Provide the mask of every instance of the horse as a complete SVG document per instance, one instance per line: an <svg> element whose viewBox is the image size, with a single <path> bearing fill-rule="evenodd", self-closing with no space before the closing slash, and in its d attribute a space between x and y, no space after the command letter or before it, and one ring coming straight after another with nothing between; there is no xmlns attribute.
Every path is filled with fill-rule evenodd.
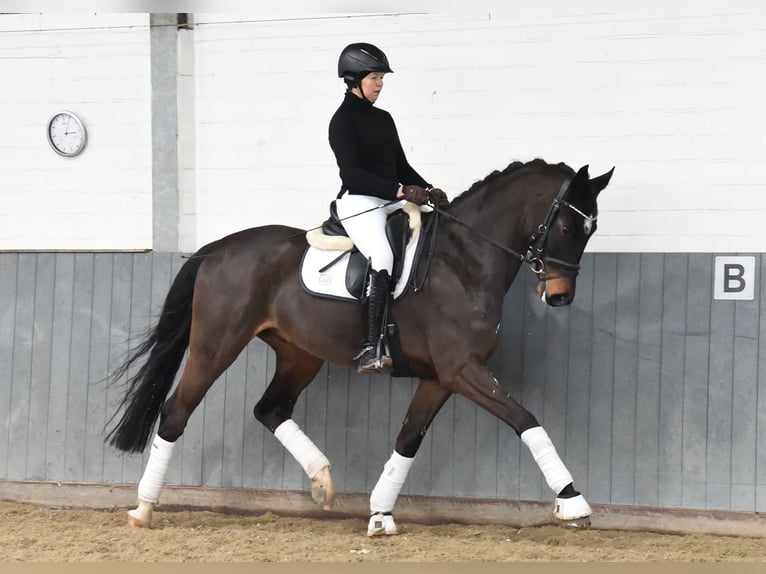
<svg viewBox="0 0 766 574"><path fill-rule="evenodd" d="M424 217L438 218L439 224L428 227L428 248L417 265L419 286L393 302L390 312L397 326L405 361L397 375L419 378L392 454L370 496L369 536L396 534L392 510L429 425L450 396L459 393L509 425L529 449L555 496L554 515L563 525L589 526L591 510L543 427L532 414L506 392L485 364L497 345L504 296L523 264L537 274L536 292L544 302L554 307L572 303L581 256L597 225L597 196L608 184L614 170L590 179L587 164L576 171L564 163L550 164L538 158L526 163L516 161L476 182L450 204ZM326 360L352 368L363 330L357 302L319 298L305 291L299 279L299 264L308 244L303 230L277 224L242 230L203 246L182 265L169 290L159 317L142 342L113 375L120 378L139 359L149 356L128 381L119 407L110 420L106 441L125 452L143 452L159 418L150 454L138 488L138 507L127 512L129 525L148 528L162 490L173 447L206 392L255 336L275 350L275 374L253 409L254 415L296 459L311 481L311 497L329 511L336 496L328 459L291 418L298 396L310 384ZM177 386L168 398L187 349L188 356Z"/></svg>

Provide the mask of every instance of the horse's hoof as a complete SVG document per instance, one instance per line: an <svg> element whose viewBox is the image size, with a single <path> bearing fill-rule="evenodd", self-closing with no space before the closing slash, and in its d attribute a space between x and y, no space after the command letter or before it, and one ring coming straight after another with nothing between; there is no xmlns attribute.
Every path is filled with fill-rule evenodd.
<svg viewBox="0 0 766 574"><path fill-rule="evenodd" d="M592 509L582 495L578 494L577 496L566 498L559 497L555 499L554 516L563 524L580 528L586 528L590 526L590 517L592 513Z"/></svg>
<svg viewBox="0 0 766 574"><path fill-rule="evenodd" d="M325 510L331 510L334 503L335 495L335 491L332 479L330 473L329 466L324 466L312 480L311 495L314 501Z"/></svg>
<svg viewBox="0 0 766 574"><path fill-rule="evenodd" d="M130 526L138 528L150 528L151 526L153 509L154 509L154 504L140 500L138 500L138 508L128 511L128 522Z"/></svg>
<svg viewBox="0 0 766 574"><path fill-rule="evenodd" d="M561 521L561 525L567 527L575 529L587 529L591 527L591 521L590 516L585 516L587 517L583 517L566 521Z"/></svg>
<svg viewBox="0 0 766 574"><path fill-rule="evenodd" d="M377 512L371 516L368 525L368 531L367 533L368 537L373 537L383 535L397 535L397 528L392 515Z"/></svg>

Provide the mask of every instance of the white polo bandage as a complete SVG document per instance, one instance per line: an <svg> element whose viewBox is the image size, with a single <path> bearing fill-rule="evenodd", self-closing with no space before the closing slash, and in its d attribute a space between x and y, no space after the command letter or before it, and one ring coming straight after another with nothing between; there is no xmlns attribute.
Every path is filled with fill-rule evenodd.
<svg viewBox="0 0 766 574"><path fill-rule="evenodd" d="M370 499L370 507L371 513L384 512L391 512L406 479L409 471L414 461L414 457L410 459L399 454L394 450L391 457L384 466L383 472L371 494Z"/></svg>
<svg viewBox="0 0 766 574"><path fill-rule="evenodd" d="M520 435L521 440L526 444L544 476L549 487L558 495L564 487L573 482L573 478L560 458L552 442L543 427L539 426L528 429Z"/></svg>
<svg viewBox="0 0 766 574"><path fill-rule="evenodd" d="M150 452L150 456L138 487L138 497L140 500L156 504L159 500L160 495L165 483L166 472L172 455L175 443L169 442L156 435L153 441Z"/></svg>
<svg viewBox="0 0 766 574"><path fill-rule="evenodd" d="M279 441L292 455L305 471L308 477L312 479L318 474L320 470L326 466L330 466L329 460L303 432L299 427L292 419L288 419L278 426L274 431L274 435Z"/></svg>

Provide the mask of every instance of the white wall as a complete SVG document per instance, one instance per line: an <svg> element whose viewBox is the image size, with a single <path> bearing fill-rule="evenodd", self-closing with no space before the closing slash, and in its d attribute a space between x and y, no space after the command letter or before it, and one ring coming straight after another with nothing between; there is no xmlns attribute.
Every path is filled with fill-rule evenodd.
<svg viewBox="0 0 766 574"><path fill-rule="evenodd" d="M308 228L321 222L340 182L327 139L327 122L342 98L343 85L335 76L337 54L351 41L372 41L386 51L394 69L377 104L393 113L411 163L427 178L453 195L513 159L528 160L536 157L577 167L588 162L594 175L616 166L614 181L602 197L599 231L588 248L592 251L762 252L766 243L766 173L763 157L766 129L766 6L749 0L726 3L704 1L675 9L661 4L588 2L555 1L541 8L455 14L411 14L257 22L252 14L195 14L196 104L196 218L196 237L186 236L187 245L198 246L239 228L277 222Z"/></svg>
<svg viewBox="0 0 766 574"><path fill-rule="evenodd" d="M588 249L597 251L761 252L766 244L766 178L763 158L766 118L766 7L756 0L704 1L678 8L649 0L630 8L606 0L552 1L543 7L525 6L452 14L346 15L328 14L258 21L258 14L194 14L195 28L179 39L180 249L189 250L244 227L277 222L306 228L321 223L340 183L327 139L327 122L342 98L343 86L335 73L338 51L349 42L367 40L382 46L395 68L377 105L393 113L411 163L431 181L455 195L491 171L518 159L541 158L578 167L588 162L594 175L616 166L614 181L603 195L599 231ZM0 249L144 249L152 247L150 56L148 14L0 15L0 122L7 136L0 139ZM89 128L88 150L76 159L61 158L48 148L44 124L62 107L80 113Z"/></svg>
<svg viewBox="0 0 766 574"><path fill-rule="evenodd" d="M0 250L58 250L147 249L152 247L151 196L151 98L148 14L0 15L0 124L4 133L0 140ZM88 143L84 153L74 158L62 158L50 148L46 138L47 120L64 108L79 114L88 129Z"/></svg>

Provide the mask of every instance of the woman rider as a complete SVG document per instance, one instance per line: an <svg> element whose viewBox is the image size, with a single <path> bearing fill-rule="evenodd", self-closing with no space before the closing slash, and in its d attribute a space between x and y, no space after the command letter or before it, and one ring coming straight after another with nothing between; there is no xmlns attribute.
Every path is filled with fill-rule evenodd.
<svg viewBox="0 0 766 574"><path fill-rule="evenodd" d="M392 72L385 54L379 48L367 43L353 43L343 49L338 62L338 75L348 85L344 100L331 119L329 127L329 141L339 168L342 185L336 204L337 211L349 236L360 251L368 258L370 271L366 303L362 305L363 323L366 327L365 339L358 356L358 372L373 372L393 365L390 356L378 357L378 343L381 338L383 315L390 289L390 276L393 266L393 254L385 235L385 223L389 214L401 208L404 200L422 205L429 201L429 194L441 207L449 203L443 190L435 189L409 165L401 145L393 119L389 113L373 106L382 91L384 74Z"/></svg>

